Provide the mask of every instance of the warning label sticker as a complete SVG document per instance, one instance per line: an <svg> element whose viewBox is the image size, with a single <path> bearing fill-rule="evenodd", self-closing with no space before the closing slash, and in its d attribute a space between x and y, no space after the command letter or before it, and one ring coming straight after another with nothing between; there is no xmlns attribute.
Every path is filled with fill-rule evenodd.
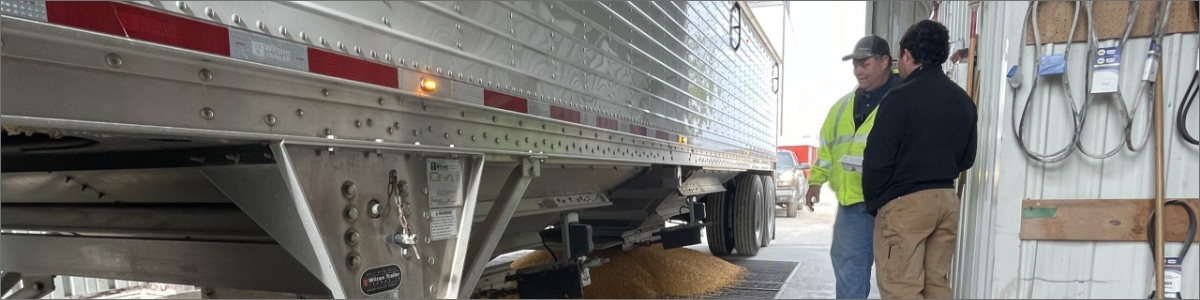
<svg viewBox="0 0 1200 300"><path fill-rule="evenodd" d="M443 240L455 237L458 235L458 221L456 208L447 208L445 209L434 209L430 211L431 217L431 240Z"/></svg>
<svg viewBox="0 0 1200 300"><path fill-rule="evenodd" d="M461 161L448 159L429 159L427 163L428 193L431 208L436 208L460 206L462 202L462 178L463 170Z"/></svg>

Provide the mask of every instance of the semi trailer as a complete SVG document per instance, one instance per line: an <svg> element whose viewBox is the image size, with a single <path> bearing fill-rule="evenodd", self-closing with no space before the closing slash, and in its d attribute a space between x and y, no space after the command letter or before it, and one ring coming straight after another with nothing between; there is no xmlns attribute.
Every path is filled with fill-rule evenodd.
<svg viewBox="0 0 1200 300"><path fill-rule="evenodd" d="M0 119L4 128L0 193L0 267L3 291L14 297L40 297L56 289L52 276L82 276L205 286L204 298L284 296L359 298L578 297L590 280L588 270L606 261L588 256L593 250L661 243L669 249L707 241L712 254L752 255L769 244L774 224L774 170L782 62L744 2L465 2L238 2L194 1L66 2L2 1L0 8ZM489 261L507 252L548 247L561 254L555 263L515 271Z"/></svg>

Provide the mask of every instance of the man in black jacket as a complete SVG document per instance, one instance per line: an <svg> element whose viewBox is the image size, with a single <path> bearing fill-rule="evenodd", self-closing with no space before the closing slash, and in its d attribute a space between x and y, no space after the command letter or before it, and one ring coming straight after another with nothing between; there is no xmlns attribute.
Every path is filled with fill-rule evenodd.
<svg viewBox="0 0 1200 300"><path fill-rule="evenodd" d="M973 166L976 149L976 118L975 105L966 93L943 73L941 66L948 58L949 40L947 28L934 21L925 20L911 26L900 41L898 68L904 81L892 89L879 108L874 128L867 140L863 163L863 189L868 211L877 215L874 237L874 252L877 269L877 282L883 298L950 298L954 296L949 284L948 274L955 247L960 203L954 189L954 182L959 173Z"/></svg>

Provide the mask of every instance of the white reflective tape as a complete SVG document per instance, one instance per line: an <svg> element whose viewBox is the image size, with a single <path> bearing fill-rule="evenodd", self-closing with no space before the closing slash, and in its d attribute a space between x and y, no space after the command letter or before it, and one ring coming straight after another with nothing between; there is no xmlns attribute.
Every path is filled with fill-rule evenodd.
<svg viewBox="0 0 1200 300"><path fill-rule="evenodd" d="M550 105L545 103L529 100L526 100L527 104L528 114L546 117L548 118L552 116L551 112Z"/></svg>
<svg viewBox="0 0 1200 300"><path fill-rule="evenodd" d="M581 123L589 126L596 127L598 126L597 117L596 115L585 112L581 112Z"/></svg>
<svg viewBox="0 0 1200 300"><path fill-rule="evenodd" d="M618 122L618 128L617 130L621 132L629 133L631 132L630 125L629 123L623 122Z"/></svg>
<svg viewBox="0 0 1200 300"><path fill-rule="evenodd" d="M466 83L451 81L451 98L458 101L484 106L484 88Z"/></svg>
<svg viewBox="0 0 1200 300"><path fill-rule="evenodd" d="M822 159L818 159L816 162L816 166L822 168L828 169L832 167L832 163L828 161Z"/></svg>
<svg viewBox="0 0 1200 300"><path fill-rule="evenodd" d="M19 18L44 22L47 22L46 3L41 1L0 1L0 15L4 15Z"/></svg>
<svg viewBox="0 0 1200 300"><path fill-rule="evenodd" d="M305 46L269 37L249 33L234 29L229 29L229 37L230 57L243 60L289 69L304 71L308 71L309 62L307 49Z"/></svg>
<svg viewBox="0 0 1200 300"><path fill-rule="evenodd" d="M869 135L844 135L835 138L831 143L827 143L826 141L822 140L822 147L836 147L846 143L852 142L859 143L866 143Z"/></svg>

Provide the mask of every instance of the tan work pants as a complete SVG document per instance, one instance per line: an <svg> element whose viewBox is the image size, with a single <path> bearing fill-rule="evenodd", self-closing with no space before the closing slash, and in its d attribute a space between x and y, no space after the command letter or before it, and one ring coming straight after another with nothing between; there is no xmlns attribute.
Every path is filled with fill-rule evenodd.
<svg viewBox="0 0 1200 300"><path fill-rule="evenodd" d="M953 297L953 292L949 285L948 274L955 249L959 211L959 200L953 189L935 189L916 192L898 198L888 203L877 212L874 235L874 253L877 270L877 282L881 297L886 299L925 298L947 299Z"/></svg>

